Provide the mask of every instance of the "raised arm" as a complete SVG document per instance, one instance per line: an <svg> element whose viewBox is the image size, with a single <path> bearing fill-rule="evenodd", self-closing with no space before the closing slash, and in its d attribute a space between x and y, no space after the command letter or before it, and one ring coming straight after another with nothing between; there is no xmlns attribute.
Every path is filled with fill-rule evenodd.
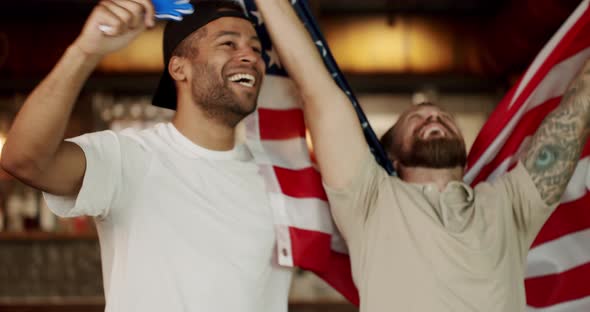
<svg viewBox="0 0 590 312"><path fill-rule="evenodd" d="M348 98L336 84L327 70L313 41L294 11L289 0L256 0L273 42L283 64L303 95L305 116L314 144L314 148L325 183L334 188L342 188L349 185L359 167L360 162L368 150L358 118Z"/></svg>
<svg viewBox="0 0 590 312"><path fill-rule="evenodd" d="M29 96L18 113L11 128L2 152L1 164L4 169L23 182L41 190L58 195L75 195L79 191L84 177L86 162L84 153L77 145L63 141L67 124L79 93L84 84L104 55L124 47L148 26L153 26L153 8L149 0L110 0L100 2L90 15L79 37L67 50L53 70ZM105 33L98 29L109 26Z"/></svg>
<svg viewBox="0 0 590 312"><path fill-rule="evenodd" d="M570 85L562 100L561 104L551 113L545 119L533 137L530 148L523 161L543 199L550 205L558 203L575 169L582 150L587 141L590 130L590 61L587 61L578 75Z"/></svg>

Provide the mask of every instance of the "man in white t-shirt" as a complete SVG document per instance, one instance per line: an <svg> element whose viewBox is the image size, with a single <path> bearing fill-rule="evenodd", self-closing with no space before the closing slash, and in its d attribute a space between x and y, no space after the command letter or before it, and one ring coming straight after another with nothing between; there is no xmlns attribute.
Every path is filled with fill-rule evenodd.
<svg viewBox="0 0 590 312"><path fill-rule="evenodd" d="M164 35L164 59L166 68L154 97L154 104L177 110L173 121L144 131L127 130L119 133L106 131L88 134L63 142L66 125L80 91L88 77L106 54L122 49L147 28L153 26L154 9L149 0L112 0L100 2L88 19L81 34L67 50L54 69L27 99L15 120L3 151L1 166L19 179L45 192L49 207L58 215L68 217L87 215L95 218L100 240L107 311L214 311L273 312L286 311L291 270L278 267L274 258L275 238L272 214L263 181L248 149L234 144L235 125L254 110L265 69L260 53L261 47L255 31L239 6L225 1L202 1L195 4L195 13L185 17L183 21L168 23Z"/></svg>

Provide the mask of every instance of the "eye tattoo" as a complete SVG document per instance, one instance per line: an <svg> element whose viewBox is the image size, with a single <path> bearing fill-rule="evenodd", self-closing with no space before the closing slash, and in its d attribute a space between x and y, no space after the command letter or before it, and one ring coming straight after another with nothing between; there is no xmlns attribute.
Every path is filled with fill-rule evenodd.
<svg viewBox="0 0 590 312"><path fill-rule="evenodd" d="M556 161L558 157L559 151L558 147L552 146L544 146L539 153L538 156L535 161L535 166L537 170L546 170L550 168Z"/></svg>

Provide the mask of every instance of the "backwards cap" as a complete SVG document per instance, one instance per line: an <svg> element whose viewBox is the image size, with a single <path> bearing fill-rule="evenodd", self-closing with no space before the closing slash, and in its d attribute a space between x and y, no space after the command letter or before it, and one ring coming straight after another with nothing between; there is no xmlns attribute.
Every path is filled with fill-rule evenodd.
<svg viewBox="0 0 590 312"><path fill-rule="evenodd" d="M249 20L244 11L235 9L227 4L229 2L219 1L192 1L195 12L184 17L182 21L172 21L168 22L165 28L163 38L164 71L160 79L160 81L152 100L153 105L165 108L176 109L177 103L177 97L175 83L168 70L168 66L173 53L179 44L193 33L209 23L223 17L234 17Z"/></svg>

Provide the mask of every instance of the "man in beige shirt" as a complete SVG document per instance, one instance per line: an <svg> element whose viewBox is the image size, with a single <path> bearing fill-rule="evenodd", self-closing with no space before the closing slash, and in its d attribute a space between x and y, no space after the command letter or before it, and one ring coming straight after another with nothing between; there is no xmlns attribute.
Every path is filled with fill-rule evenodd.
<svg viewBox="0 0 590 312"><path fill-rule="evenodd" d="M385 139L391 159L400 178L388 176L375 162L371 155L355 113L346 96L333 81L312 41L287 0L256 0L284 65L302 93L306 118L336 223L347 241L352 261L353 276L360 294L362 312L402 311L495 312L512 312L525 310L524 276L526 255L533 239L557 204L567 185L588 135L590 126L590 63L587 63L564 97L560 106L546 118L532 138L528 151L513 170L493 183L482 183L474 189L462 183L466 155L464 140L452 116L433 105L416 106L404 113Z"/></svg>
<svg viewBox="0 0 590 312"><path fill-rule="evenodd" d="M394 163L402 178L391 177L377 165L369 151L365 153L365 159L357 169L356 176L347 186L335 189L326 185L335 220L347 240L350 252L355 280L361 294L363 311L383 311L385 307L397 311L521 311L525 304L523 284L526 255L529 247L539 230L554 208L544 202L523 164L493 183L481 183L474 189L460 181L465 163L465 148L459 132L450 116L434 105L422 105L407 112L402 116L394 133L413 128L407 126L408 121L416 117L420 120L413 143L407 151L401 151L398 144L392 148L397 151ZM393 139L389 134L384 139Z"/></svg>

